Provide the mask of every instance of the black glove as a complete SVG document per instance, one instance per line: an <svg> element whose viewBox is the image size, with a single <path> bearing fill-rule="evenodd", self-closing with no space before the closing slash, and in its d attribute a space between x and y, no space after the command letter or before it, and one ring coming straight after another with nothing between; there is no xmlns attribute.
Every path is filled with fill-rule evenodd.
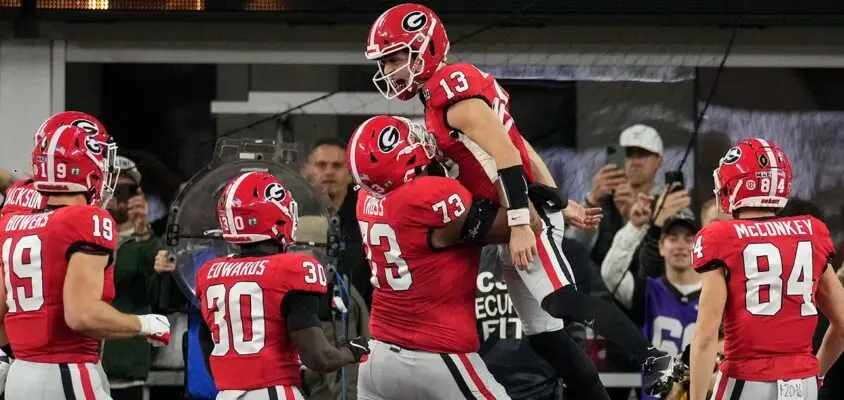
<svg viewBox="0 0 844 400"><path fill-rule="evenodd" d="M366 357L371 351L368 346L368 342L361 337L357 337L353 339L349 340L344 337L340 337L339 342L340 345L349 349L353 355L355 360L355 363L359 363L363 361L366 361Z"/></svg>
<svg viewBox="0 0 844 400"><path fill-rule="evenodd" d="M568 201L562 198L556 188L539 183L534 183L529 185L528 190L528 196L535 207L542 207L554 211L559 211L567 207Z"/></svg>

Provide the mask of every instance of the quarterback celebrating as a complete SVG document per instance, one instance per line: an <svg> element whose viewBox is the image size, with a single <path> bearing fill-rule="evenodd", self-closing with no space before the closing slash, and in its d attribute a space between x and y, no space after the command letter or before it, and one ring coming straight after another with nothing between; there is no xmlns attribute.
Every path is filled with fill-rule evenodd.
<svg viewBox="0 0 844 400"><path fill-rule="evenodd" d="M117 149L104 132L96 136L76 126L65 125L46 132L32 154L34 187L46 198L47 208L6 214L0 220L0 250L5 284L0 289L6 301L0 308L5 324L0 340L8 338L16 358L9 369L6 396L7 400L109 398L108 382L100 364L101 340L143 336L156 346L169 343L169 322L163 315L136 315L120 313L108 304L114 296L112 261L118 238L114 221L102 207L110 200L119 170L113 164Z"/></svg>
<svg viewBox="0 0 844 400"><path fill-rule="evenodd" d="M670 381L680 379L682 371L679 361L654 348L633 323L614 305L580 293L576 289L572 271L561 249L564 218L577 226L594 228L600 219L600 209L584 209L575 202L561 200L549 171L537 154L522 137L509 113L509 96L491 76L466 63L445 64L450 43L441 20L427 7L416 4L402 4L389 9L379 16L369 33L365 57L378 62L379 69L372 80L385 97L410 100L418 93L426 108L426 127L445 157L454 162L459 170L457 178L476 198L486 198L508 208L508 222L511 228L509 247L502 247L499 252L516 268L505 268L502 273L532 347L561 373L569 385L580 385L586 398L601 398L602 387L592 366L571 364L586 357L572 356L582 352L564 332L562 318L588 323L603 337L631 351L635 359L644 364L649 385L659 391L666 390ZM542 233L535 237L528 226L530 201L535 206L543 225Z"/></svg>
<svg viewBox="0 0 844 400"><path fill-rule="evenodd" d="M294 243L298 216L297 204L289 191L273 176L266 172L249 172L233 178L223 190L216 210L224 241L238 246L236 254L209 260L196 273L196 292L201 304L201 312L208 328L200 337L216 386L220 391L216 399L285 400L301 399L299 357L305 366L316 371L332 371L349 364L362 361L369 350L365 341L359 338L344 342L339 349L327 343L318 318L319 297L327 292L327 279L322 265L314 258L303 254L287 253L288 246Z"/></svg>
<svg viewBox="0 0 844 400"><path fill-rule="evenodd" d="M506 243L509 233L505 213L499 213L499 205L487 199L473 200L469 191L455 179L444 177L446 171L433 159L436 149L421 126L406 119L388 116L377 116L365 121L352 135L347 154L348 164L357 183L364 189L358 199L356 212L371 268L374 291L370 324L373 351L370 361L361 367L359 382L359 398L365 400L407 399L412 400L469 398L474 399L507 399L506 391L490 374L477 352L479 346L474 309L475 285L482 242ZM534 213L532 228L538 232L540 225Z"/></svg>
<svg viewBox="0 0 844 400"><path fill-rule="evenodd" d="M722 212L732 214L735 219L712 223L698 233L693 250L694 268L701 273L702 286L696 330L691 347L691 400L704 400L717 355L715 348L723 314L725 358L721 364L711 399L762 400L813 400L817 398L818 374L823 375L838 357L844 347L844 289L829 264L834 252L828 228L812 216L776 217L776 212L786 205L792 179L792 169L786 155L774 144L762 139L747 139L729 150L714 173L716 195ZM831 323L817 356L812 355L812 338L817 322L817 304Z"/></svg>

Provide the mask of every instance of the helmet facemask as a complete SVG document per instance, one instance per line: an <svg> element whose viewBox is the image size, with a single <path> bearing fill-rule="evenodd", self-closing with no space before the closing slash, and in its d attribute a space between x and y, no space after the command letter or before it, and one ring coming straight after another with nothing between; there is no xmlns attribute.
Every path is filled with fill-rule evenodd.
<svg viewBox="0 0 844 400"><path fill-rule="evenodd" d="M103 158L98 164L102 173L103 178L99 192L99 197L95 205L105 209L114 194L117 185L117 181L121 170L117 165L117 145L114 143L97 142L103 147Z"/></svg>
<svg viewBox="0 0 844 400"><path fill-rule="evenodd" d="M425 60L422 56L427 50L437 21L434 21L429 27L426 34L420 33L415 34L411 41L404 43L397 43L380 52L368 57L371 59L377 59L378 70L374 75L372 80L376 87L383 96L388 99L392 99L397 97L402 100L408 100L412 98L421 83L417 79L425 70ZM388 73L384 72L384 65L380 60L401 51L407 51L407 61L401 66ZM409 75L406 83L402 88L398 88L394 80L395 75L406 68ZM417 42L421 44L415 50L411 44Z"/></svg>

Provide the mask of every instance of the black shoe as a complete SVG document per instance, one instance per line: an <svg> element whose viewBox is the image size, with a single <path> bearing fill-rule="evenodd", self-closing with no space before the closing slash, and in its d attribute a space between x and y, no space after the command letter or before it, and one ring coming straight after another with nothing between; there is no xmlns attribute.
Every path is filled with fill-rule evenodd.
<svg viewBox="0 0 844 400"><path fill-rule="evenodd" d="M680 360L662 352L662 355L653 356L648 358L643 365L643 371L645 379L645 392L649 395L659 397L667 395L671 390L674 383L682 382L687 368Z"/></svg>

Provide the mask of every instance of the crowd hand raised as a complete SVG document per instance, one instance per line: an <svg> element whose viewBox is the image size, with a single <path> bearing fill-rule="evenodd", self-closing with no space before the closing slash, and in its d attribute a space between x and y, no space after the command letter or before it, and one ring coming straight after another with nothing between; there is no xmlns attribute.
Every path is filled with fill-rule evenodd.
<svg viewBox="0 0 844 400"><path fill-rule="evenodd" d="M171 259L168 251L164 250L160 250L156 255L154 261L154 269L157 273L170 272L174 271L177 265Z"/></svg>
<svg viewBox="0 0 844 400"><path fill-rule="evenodd" d="M629 220L630 223L637 228L640 228L646 224L651 218L653 200L650 196L640 193L631 208Z"/></svg>
<svg viewBox="0 0 844 400"><path fill-rule="evenodd" d="M654 212L657 212L654 219L654 224L659 227L662 227L667 219L675 215L681 210L685 208L689 208L691 204L691 198L688 191L684 189L673 191L673 193L670 188L660 196L654 209Z"/></svg>
<svg viewBox="0 0 844 400"><path fill-rule="evenodd" d="M587 195L587 199L592 205L596 205L604 197L616 190L616 187L626 181L625 171L614 164L607 164L598 171L593 180L593 184L592 191Z"/></svg>

